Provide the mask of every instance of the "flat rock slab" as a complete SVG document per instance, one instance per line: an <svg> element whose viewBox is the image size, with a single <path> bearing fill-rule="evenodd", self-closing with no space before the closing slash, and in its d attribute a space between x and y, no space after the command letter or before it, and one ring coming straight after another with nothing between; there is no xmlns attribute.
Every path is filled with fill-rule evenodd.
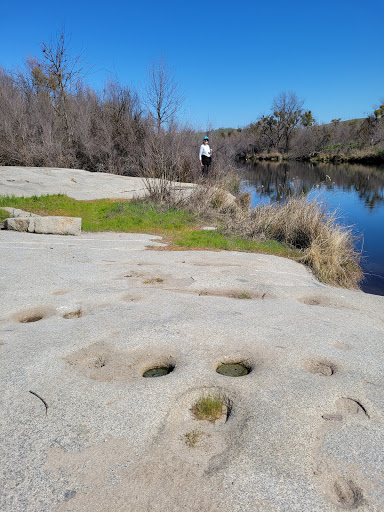
<svg viewBox="0 0 384 512"><path fill-rule="evenodd" d="M144 197L149 194L145 182L142 178L121 176L107 173L91 172L75 169L0 166L0 187L1 195L14 195L18 197L30 197L35 195L39 196L47 194L64 194L78 200L87 200L108 198L123 199L131 199L135 197ZM182 194L188 194L195 186L194 184L173 182L171 187ZM152 186L156 186L158 180L148 179Z"/></svg>
<svg viewBox="0 0 384 512"><path fill-rule="evenodd" d="M335 512L342 510L383 511L384 433L383 368L384 298L319 284L304 266L289 260L260 254L200 251L165 251L160 238L141 234L85 233L73 238L0 231L0 310L2 475L0 509L9 512L128 512L160 511L173 512ZM197 421L190 412L195 401L208 394L224 397L228 408L227 422ZM215 372L218 365L225 362L244 362L251 371L246 377L226 377ZM164 377L142 378L144 370L166 364L174 370Z"/></svg>
<svg viewBox="0 0 384 512"><path fill-rule="evenodd" d="M6 219L4 221L4 229L13 231L34 233L43 234L74 235L80 235L81 231L81 225L82 219L74 217L54 216L48 216L44 217L40 216L28 217L23 217L17 216L17 217Z"/></svg>

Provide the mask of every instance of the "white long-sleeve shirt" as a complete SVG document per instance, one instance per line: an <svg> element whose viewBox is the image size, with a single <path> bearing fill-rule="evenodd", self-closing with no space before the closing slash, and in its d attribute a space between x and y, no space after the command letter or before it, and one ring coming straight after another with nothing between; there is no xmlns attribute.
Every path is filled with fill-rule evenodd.
<svg viewBox="0 0 384 512"><path fill-rule="evenodd" d="M200 148L199 157L200 161L201 160L203 154L204 155L208 157L211 157L211 150L209 144L202 144Z"/></svg>

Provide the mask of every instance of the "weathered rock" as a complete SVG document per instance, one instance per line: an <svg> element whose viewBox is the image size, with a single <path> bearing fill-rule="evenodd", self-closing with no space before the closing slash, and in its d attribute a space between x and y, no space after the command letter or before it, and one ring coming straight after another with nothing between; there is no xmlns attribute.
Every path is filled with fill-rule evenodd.
<svg viewBox="0 0 384 512"><path fill-rule="evenodd" d="M384 441L382 386L382 341L384 337L384 297L326 286L316 281L305 267L294 261L269 255L226 251L184 251L146 250L147 245L161 248L161 238L137 233L88 233L72 239L5 231L0 233L0 285L1 415L2 473L0 511L165 512L336 512L340 510L383 511L383 463L381 455ZM206 395L220 395L231 408L219 423L195 419L190 408ZM253 371L236 379L218 373L218 364L245 362ZM142 378L146 368L173 365L174 371L158 378Z"/></svg>
<svg viewBox="0 0 384 512"><path fill-rule="evenodd" d="M41 217L37 216L35 217L18 217L5 219L4 223L5 229L17 231L26 231L31 233L48 234L75 235L80 235L81 231L81 218L53 216Z"/></svg>
<svg viewBox="0 0 384 512"><path fill-rule="evenodd" d="M22 232L33 232L33 219L29 217L18 217L16 218L9 218L4 220L4 228L10 230Z"/></svg>
<svg viewBox="0 0 384 512"><path fill-rule="evenodd" d="M18 197L26 197L57 194L63 194L78 200L84 200L108 198L121 199L131 199L135 197L144 197L148 195L148 184L152 189L161 186L161 180L149 178L145 180L139 177L122 176L99 172L92 172L76 169L66 169L43 167L24 167L0 166L0 189L2 195L14 195ZM181 196L189 195L196 185L191 183L171 182L170 186L174 192Z"/></svg>
<svg viewBox="0 0 384 512"><path fill-rule="evenodd" d="M0 209L9 212L10 215L9 216L10 218L21 217L39 217L39 215L33 213L22 211L24 210L14 208L12 207L1 207Z"/></svg>

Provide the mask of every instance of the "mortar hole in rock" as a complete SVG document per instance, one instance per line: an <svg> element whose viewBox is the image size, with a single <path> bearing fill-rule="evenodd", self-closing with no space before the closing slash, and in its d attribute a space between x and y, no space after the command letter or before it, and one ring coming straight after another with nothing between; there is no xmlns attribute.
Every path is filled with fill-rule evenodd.
<svg viewBox="0 0 384 512"><path fill-rule="evenodd" d="M143 373L143 377L145 378L149 378L160 377L167 375L173 371L174 370L174 366L170 365L166 365L164 366L156 366L148 369Z"/></svg>
<svg viewBox="0 0 384 512"><path fill-rule="evenodd" d="M305 362L305 367L308 372L322 376L327 377L334 375L337 369L336 365L332 362L321 360L309 360Z"/></svg>
<svg viewBox="0 0 384 512"><path fill-rule="evenodd" d="M19 319L19 322L22 323L30 323L39 321L43 319L43 316L38 314L34 314L36 315L25 316Z"/></svg>
<svg viewBox="0 0 384 512"><path fill-rule="evenodd" d="M216 372L224 376L233 377L239 377L247 375L251 372L251 367L247 365L242 362L222 363L216 368Z"/></svg>
<svg viewBox="0 0 384 512"><path fill-rule="evenodd" d="M83 316L82 310L80 309L77 310L68 312L63 315L63 318L66 319L70 319L79 318Z"/></svg>
<svg viewBox="0 0 384 512"><path fill-rule="evenodd" d="M358 507L362 500L362 494L361 492L352 481L348 481L343 478L340 478L333 483L332 496L334 503L338 505L341 509L354 509Z"/></svg>
<svg viewBox="0 0 384 512"><path fill-rule="evenodd" d="M108 362L108 360L107 358L103 356L99 356L95 361L94 363L94 367L97 368L102 368L106 366Z"/></svg>

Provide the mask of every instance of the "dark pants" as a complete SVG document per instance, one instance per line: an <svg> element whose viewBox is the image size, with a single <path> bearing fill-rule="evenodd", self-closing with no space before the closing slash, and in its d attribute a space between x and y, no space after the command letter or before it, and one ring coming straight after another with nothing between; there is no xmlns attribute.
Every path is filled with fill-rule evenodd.
<svg viewBox="0 0 384 512"><path fill-rule="evenodd" d="M206 177L208 176L209 168L211 164L211 157L208 157L204 155L202 155L202 165L203 165L202 170L202 174L205 178Z"/></svg>

